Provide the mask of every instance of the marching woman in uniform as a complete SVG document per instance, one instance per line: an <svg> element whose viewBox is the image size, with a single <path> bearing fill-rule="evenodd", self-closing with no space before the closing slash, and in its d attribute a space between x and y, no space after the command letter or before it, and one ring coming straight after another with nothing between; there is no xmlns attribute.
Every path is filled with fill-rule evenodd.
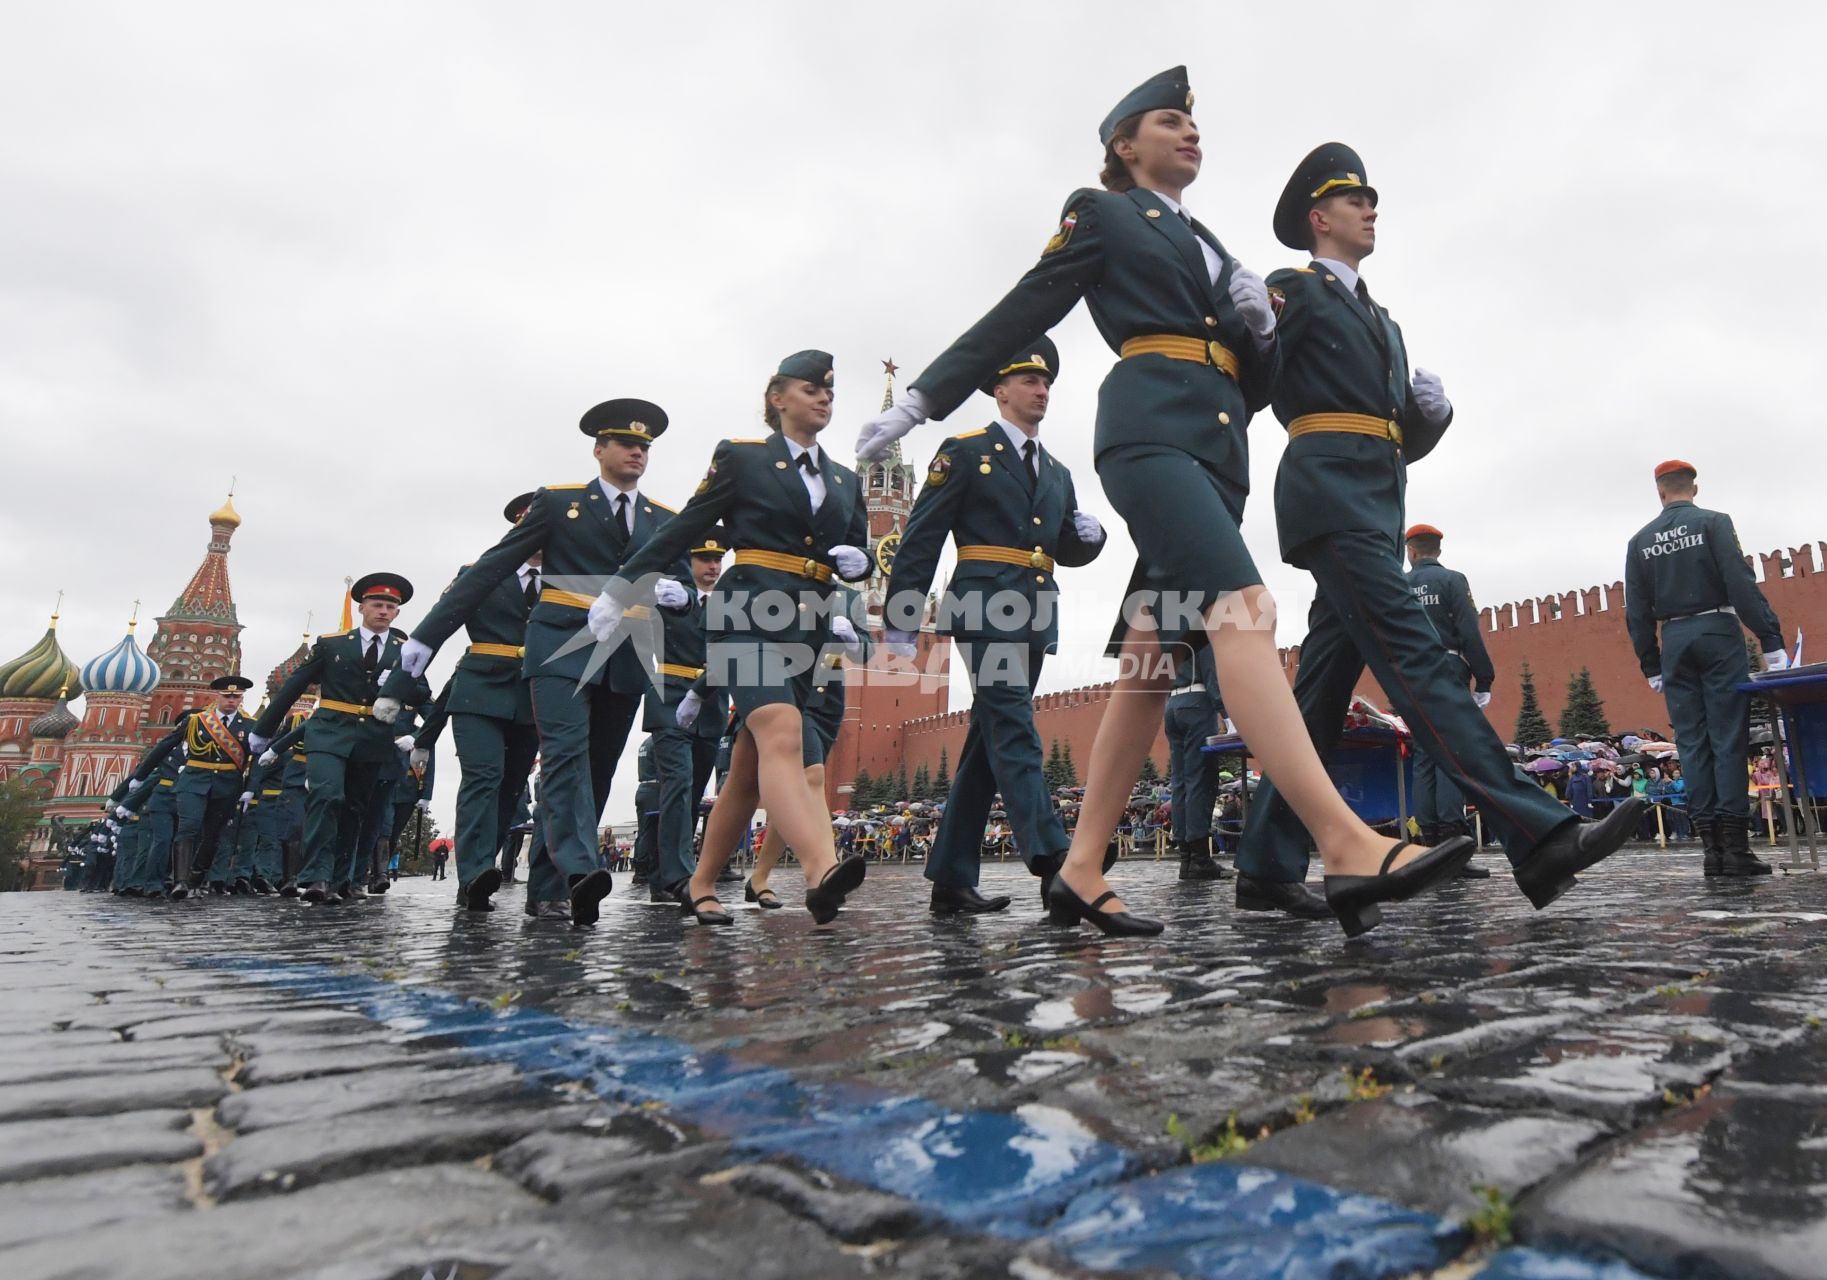
<svg viewBox="0 0 1827 1280"><path fill-rule="evenodd" d="M1107 934L1155 934L1163 924L1131 914L1104 879L1100 863L1160 724L1174 665L1206 643L1213 649L1225 706L1316 842L1326 867L1326 905L1353 935L1377 923L1380 902L1406 899L1455 874L1473 852L1470 840L1456 839L1426 850L1381 838L1353 814L1329 779L1305 731L1275 650L1274 606L1238 530L1248 486L1246 426L1252 413L1268 404L1280 364L1275 310L1263 280L1239 265L1181 203L1203 159L1184 66L1155 75L1120 101L1099 127L1105 155L1101 190L1081 189L1067 200L1060 224L1037 262L1002 301L931 364L894 405L863 427L858 459L871 461L921 421L948 416L1029 335L1050 330L1084 297L1102 336L1121 357L1101 386L1094 443L1095 464L1107 496L1125 520L1139 557L1108 652L1122 663L1094 743L1084 800L1070 852L1048 895L1049 914L1060 924L1087 920ZM1275 889L1323 910L1299 884Z"/></svg>
<svg viewBox="0 0 1827 1280"><path fill-rule="evenodd" d="M707 823L698 865L682 903L701 924L730 924L714 886L757 805L766 807L769 825L797 855L807 881L806 905L820 924L830 921L866 873L861 860L837 861L826 800L808 787L803 764L804 712L812 693L817 659L829 632L852 641L832 619L834 577L854 583L871 573L864 499L855 472L837 463L818 442L830 419L834 381L832 356L820 351L802 351L785 359L763 393L768 437L723 440L693 499L623 566L590 610L590 629L600 643L617 642L625 608L654 593L654 578L720 521L734 550L732 566L717 583L707 607L707 681L727 689L741 725L732 750L731 768Z"/></svg>

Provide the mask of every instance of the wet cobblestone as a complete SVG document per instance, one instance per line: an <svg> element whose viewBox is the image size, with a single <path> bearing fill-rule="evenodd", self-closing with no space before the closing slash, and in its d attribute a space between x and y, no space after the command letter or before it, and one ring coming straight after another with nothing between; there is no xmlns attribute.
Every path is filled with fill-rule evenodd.
<svg viewBox="0 0 1827 1280"><path fill-rule="evenodd" d="M0 1275L394 1276L461 1261L466 1277L582 1275L613 1253L619 1275L1066 1275L1121 1272L1213 1276L1814 1277L1827 1246L1827 878L1784 874L1757 885L1705 883L1696 853L1623 853L1547 913L1532 913L1503 877L1458 884L1354 944L1330 926L1234 914L1227 885L1182 885L1167 864L1125 863L1113 877L1135 908L1171 922L1163 938L1117 943L1047 925L1019 868L989 868L983 888L1015 896L1008 914L932 919L917 868L878 867L836 925L815 929L804 912L739 910L735 929L700 930L620 883L593 932L526 919L513 886L491 916L456 915L449 885L406 880L382 901L341 909L249 898L162 905L69 893L0 896Z"/></svg>

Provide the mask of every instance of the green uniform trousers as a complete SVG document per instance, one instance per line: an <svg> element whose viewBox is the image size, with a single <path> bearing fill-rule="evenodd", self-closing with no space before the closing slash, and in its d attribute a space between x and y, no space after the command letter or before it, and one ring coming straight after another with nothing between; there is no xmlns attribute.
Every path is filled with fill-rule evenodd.
<svg viewBox="0 0 1827 1280"><path fill-rule="evenodd" d="M1736 687L1749 679L1749 664L1740 621L1734 614L1715 613L1665 622L1661 628L1663 692L1680 755L1689 817L1698 822L1706 817L1739 818L1748 816L1749 696Z"/></svg>

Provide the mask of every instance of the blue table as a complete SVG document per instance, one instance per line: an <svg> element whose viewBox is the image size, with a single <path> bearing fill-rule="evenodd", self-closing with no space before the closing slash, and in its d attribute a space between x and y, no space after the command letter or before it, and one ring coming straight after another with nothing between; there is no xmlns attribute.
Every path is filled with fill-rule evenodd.
<svg viewBox="0 0 1827 1280"><path fill-rule="evenodd" d="M1781 744L1788 749L1778 755L1785 766L1779 769L1779 784L1785 815L1792 815L1785 823L1789 855L1788 868L1803 866L1793 816L1799 810L1805 826L1809 868L1819 870L1820 863L1816 834L1818 816L1808 779L1827 778L1827 663L1815 663L1781 672L1762 673L1738 686L1741 691L1770 702L1779 714Z"/></svg>
<svg viewBox="0 0 1827 1280"><path fill-rule="evenodd" d="M1369 825L1393 824L1405 825L1410 815L1409 797L1413 783L1413 762L1410 735L1380 725L1350 728L1324 760L1327 771L1352 810ZM1246 785L1242 788L1240 802L1247 818L1251 789L1247 783L1249 751L1241 735L1233 734L1209 738L1203 752L1244 756Z"/></svg>

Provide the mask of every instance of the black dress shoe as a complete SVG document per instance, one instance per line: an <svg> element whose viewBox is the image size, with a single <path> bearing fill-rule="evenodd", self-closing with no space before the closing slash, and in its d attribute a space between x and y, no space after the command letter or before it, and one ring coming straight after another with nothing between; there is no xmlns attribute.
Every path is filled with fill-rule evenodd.
<svg viewBox="0 0 1827 1280"><path fill-rule="evenodd" d="M296 898L299 893L298 882L294 879L286 879L279 885L278 895L286 898Z"/></svg>
<svg viewBox="0 0 1827 1280"><path fill-rule="evenodd" d="M234 896L251 896L253 892L252 884L246 877L237 877L228 887L228 892Z"/></svg>
<svg viewBox="0 0 1827 1280"><path fill-rule="evenodd" d="M528 898L523 907L524 913L529 917L536 920L553 919L570 921L570 905L567 901L557 900L534 901Z"/></svg>
<svg viewBox="0 0 1827 1280"><path fill-rule="evenodd" d="M385 877L378 877L369 881L367 885L367 891L370 895L377 896L383 895L388 892L391 886L391 881Z"/></svg>
<svg viewBox="0 0 1827 1280"><path fill-rule="evenodd" d="M733 883L743 878L741 873L733 864L727 864L717 878L717 883Z"/></svg>
<svg viewBox="0 0 1827 1280"><path fill-rule="evenodd" d="M600 914L600 901L612 892L613 880L609 872L599 868L587 874L569 877L569 896L571 921L575 927L594 926Z"/></svg>
<svg viewBox="0 0 1827 1280"><path fill-rule="evenodd" d="M1211 855L1211 839L1207 837L1182 845L1178 878L1183 881L1217 881L1229 878L1230 873Z"/></svg>
<svg viewBox="0 0 1827 1280"><path fill-rule="evenodd" d="M694 899L689 897L689 889L685 889L680 896L682 914L692 916L700 925L719 926L734 925L734 916L721 909L720 901L715 894L705 895ZM719 903L715 909L701 909L705 903Z"/></svg>
<svg viewBox="0 0 1827 1280"><path fill-rule="evenodd" d="M335 896L332 892L327 882L319 881L305 883L302 887L302 897L308 902L321 904L332 900Z"/></svg>
<svg viewBox="0 0 1827 1280"><path fill-rule="evenodd" d="M252 890L256 895L267 896L272 894L276 891L274 885L263 876L255 875L249 883Z"/></svg>
<svg viewBox="0 0 1827 1280"><path fill-rule="evenodd" d="M499 871L493 867L488 867L467 884L460 885L456 895L457 906L472 912L492 912L495 908L490 898L500 889L501 879Z"/></svg>
<svg viewBox="0 0 1827 1280"><path fill-rule="evenodd" d="M1390 870L1394 859L1414 842L1403 839L1390 848L1377 875L1326 875L1324 881L1326 901L1349 937L1357 937L1381 922L1380 903L1407 900L1445 880L1455 877L1475 850L1470 838L1454 837L1435 846L1402 867Z"/></svg>
<svg viewBox="0 0 1827 1280"><path fill-rule="evenodd" d="M1010 897L1002 895L991 897L983 895L975 886L957 887L934 884L931 895L930 910L934 915L977 914L986 914L1003 911L1011 904Z"/></svg>
<svg viewBox="0 0 1827 1280"><path fill-rule="evenodd" d="M1458 872L1458 879L1486 879L1490 877L1490 873L1488 869L1478 866L1473 863L1469 862Z"/></svg>
<svg viewBox="0 0 1827 1280"><path fill-rule="evenodd" d="M1165 927L1163 922L1125 912L1107 912L1100 910L1104 903L1117 897L1116 891L1107 891L1089 904L1084 902L1063 879L1055 876L1049 886L1047 903L1051 922L1061 925L1075 925L1081 920L1089 922L1106 936L1153 936L1162 933Z"/></svg>
<svg viewBox="0 0 1827 1280"><path fill-rule="evenodd" d="M657 880L648 880L647 885L650 903L682 903L684 899L683 892L689 882L684 881L672 886L661 885Z"/></svg>
<svg viewBox="0 0 1827 1280"><path fill-rule="evenodd" d="M1606 818L1596 823L1564 823L1533 849L1526 860L1514 869L1514 879L1537 910L1545 908L1575 884L1575 875L1609 856L1638 831L1648 802L1641 796L1632 796L1618 803Z"/></svg>
<svg viewBox="0 0 1827 1280"><path fill-rule="evenodd" d="M829 870L817 885L808 889L805 896L805 904L817 924L827 924L836 917L848 895L861 885L866 875L866 862L861 858L855 857L841 860Z"/></svg>
<svg viewBox="0 0 1827 1280"><path fill-rule="evenodd" d="M186 883L178 882L169 885L167 891L168 896L171 901L181 901L189 895L190 889Z"/></svg>
<svg viewBox="0 0 1827 1280"><path fill-rule="evenodd" d="M758 892L753 886L752 878L744 881L744 898L746 902L755 904L763 910L773 910L782 908L784 904L771 888L764 888Z"/></svg>
<svg viewBox="0 0 1827 1280"><path fill-rule="evenodd" d="M1332 913L1324 899L1299 882L1279 882L1264 880L1239 871L1237 875L1236 905L1239 910L1260 912L1279 911L1299 919L1313 919L1330 917Z"/></svg>

